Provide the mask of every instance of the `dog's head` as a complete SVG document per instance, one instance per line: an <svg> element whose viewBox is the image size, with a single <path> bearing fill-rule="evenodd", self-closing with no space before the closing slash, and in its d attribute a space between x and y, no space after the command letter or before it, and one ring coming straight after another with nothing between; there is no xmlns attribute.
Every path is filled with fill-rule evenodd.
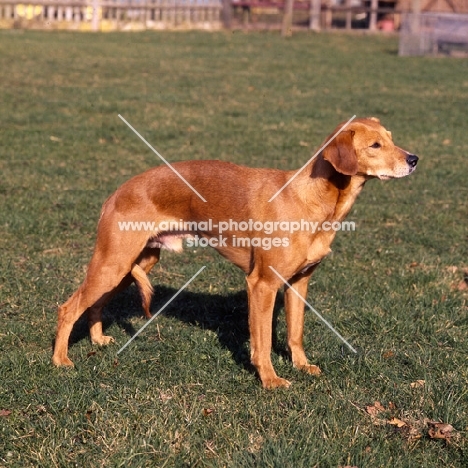
<svg viewBox="0 0 468 468"><path fill-rule="evenodd" d="M344 124L339 125L333 134L340 133L326 146L322 153L324 159L331 163L337 172L347 175L360 175L368 177L377 177L384 180L403 177L412 173L416 168L418 157L396 146L393 142L391 132L386 130L376 118L354 119L342 132L339 132Z"/></svg>

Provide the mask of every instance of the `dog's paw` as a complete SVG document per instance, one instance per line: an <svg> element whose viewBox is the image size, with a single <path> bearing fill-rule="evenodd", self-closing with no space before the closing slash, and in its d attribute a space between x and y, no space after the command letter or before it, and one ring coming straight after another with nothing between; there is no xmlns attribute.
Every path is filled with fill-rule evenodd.
<svg viewBox="0 0 468 468"><path fill-rule="evenodd" d="M74 365L72 361L66 356L61 358L56 356L53 356L52 359L53 364L58 367L63 367L61 366L68 367L73 367Z"/></svg>
<svg viewBox="0 0 468 468"><path fill-rule="evenodd" d="M102 335L101 337L92 339L92 343L100 346L104 346L115 342L115 339L111 336Z"/></svg>
<svg viewBox="0 0 468 468"><path fill-rule="evenodd" d="M320 375L322 372L320 368L317 366L308 364L301 367L300 366L300 370L312 375Z"/></svg>
<svg viewBox="0 0 468 468"><path fill-rule="evenodd" d="M273 378L262 380L262 384L265 389L285 388L289 388L291 386L291 382L285 379L276 376Z"/></svg>

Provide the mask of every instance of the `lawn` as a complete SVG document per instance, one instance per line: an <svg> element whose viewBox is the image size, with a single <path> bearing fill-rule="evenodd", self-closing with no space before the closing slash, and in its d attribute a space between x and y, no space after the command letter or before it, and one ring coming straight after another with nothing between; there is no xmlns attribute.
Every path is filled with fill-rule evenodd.
<svg viewBox="0 0 468 468"><path fill-rule="evenodd" d="M286 41L276 33L150 33L89 34L1 31L0 36L0 323L0 466L13 467L327 467L468 467L468 281L468 60L399 57L396 37L335 34L297 34ZM168 160L218 159L255 166L290 169L302 166L339 122L354 116L378 116L400 146L421 156L416 174L400 180L368 182L347 220L356 222L356 231L338 233L331 254L311 278L308 299L359 352L354 355L311 312L306 315L305 347L310 359L323 369L320 378L294 371L286 353L284 311L279 294L273 363L278 373L294 383L289 390L265 391L250 366L245 279L240 271L209 249L187 249L181 254L165 252L150 277L155 289L152 309L154 313L204 264L206 268L141 335L117 356L117 352L145 322L134 286L116 297L105 310L105 328L117 343L105 348L91 346L85 321L77 323L69 347L75 369L58 369L50 365L58 308L80 284L92 251L101 203L126 179L162 162L119 118L120 113ZM451 425L443 435L434 422Z"/></svg>

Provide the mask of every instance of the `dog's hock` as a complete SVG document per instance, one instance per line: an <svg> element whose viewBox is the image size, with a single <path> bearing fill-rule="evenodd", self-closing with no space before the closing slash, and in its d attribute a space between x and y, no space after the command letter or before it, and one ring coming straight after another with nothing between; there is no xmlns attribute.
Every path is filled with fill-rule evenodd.
<svg viewBox="0 0 468 468"><path fill-rule="evenodd" d="M347 175L355 175L358 171L358 164L357 155L354 148L353 139L355 131L347 130L339 133L327 146L322 153L324 159L331 163L335 170L340 173Z"/></svg>

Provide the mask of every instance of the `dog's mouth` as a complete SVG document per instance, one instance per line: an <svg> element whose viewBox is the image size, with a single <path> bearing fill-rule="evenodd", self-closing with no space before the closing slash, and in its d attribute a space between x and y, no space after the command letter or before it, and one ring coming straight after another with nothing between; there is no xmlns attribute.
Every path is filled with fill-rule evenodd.
<svg viewBox="0 0 468 468"><path fill-rule="evenodd" d="M417 166L411 166L413 167L409 167L407 173L406 171L403 173L397 173L393 175L385 174L380 174L376 176L381 180L388 180L396 178L401 178L409 175L415 171L416 167Z"/></svg>
<svg viewBox="0 0 468 468"><path fill-rule="evenodd" d="M386 174L378 174L377 177L381 180L387 180L395 178L401 178L409 175L415 171L419 158L415 155L409 153L405 151L406 155L406 165L402 166L402 165L398 166L396 171L394 171L392 175Z"/></svg>

